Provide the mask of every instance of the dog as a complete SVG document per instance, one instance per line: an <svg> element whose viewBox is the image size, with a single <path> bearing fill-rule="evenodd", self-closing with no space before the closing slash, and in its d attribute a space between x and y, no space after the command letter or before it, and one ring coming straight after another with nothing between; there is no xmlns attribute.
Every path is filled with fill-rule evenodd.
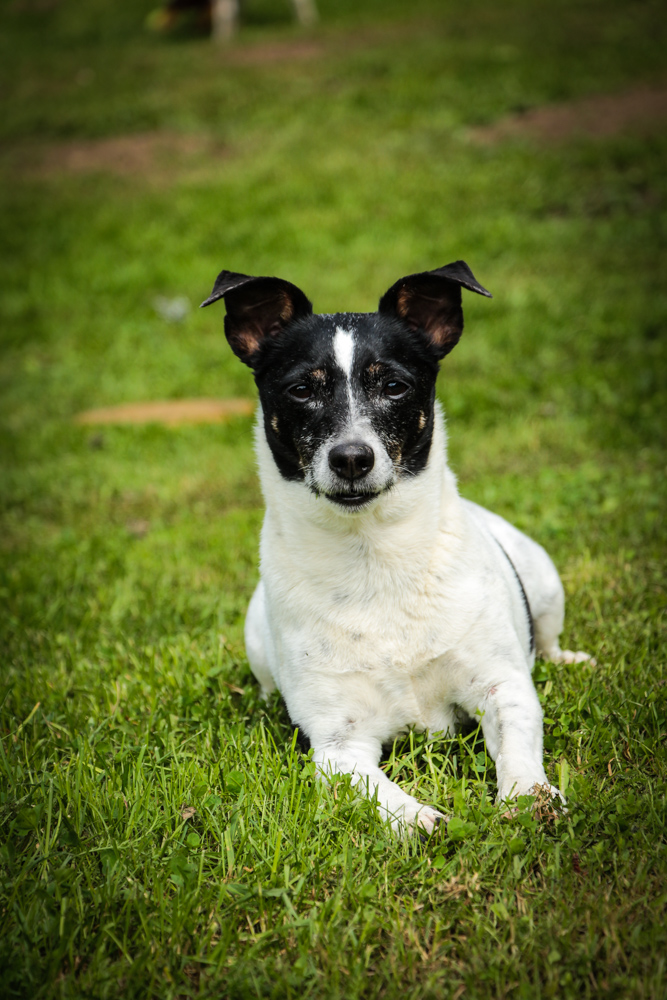
<svg viewBox="0 0 667 1000"><path fill-rule="evenodd" d="M564 591L556 568L543 548L497 515L459 496L455 477L447 464L444 418L434 392L440 362L457 343L463 330L462 289L491 298L462 260L443 267L402 277L381 297L377 313L314 314L306 294L287 280L222 271L203 306L225 299L225 333L233 352L253 371L259 394L256 448L266 511L260 542L261 578L250 603L245 626L246 655L265 696L278 687L294 725L308 738L320 774L349 773L398 833L414 828L428 836L445 816L399 788L379 767L382 747L410 727L451 734L466 719L479 722L497 771L499 801L546 788L553 797L561 793L549 784L543 765L541 708L531 675L536 653L556 662L578 662L590 657L558 646L564 618Z"/></svg>

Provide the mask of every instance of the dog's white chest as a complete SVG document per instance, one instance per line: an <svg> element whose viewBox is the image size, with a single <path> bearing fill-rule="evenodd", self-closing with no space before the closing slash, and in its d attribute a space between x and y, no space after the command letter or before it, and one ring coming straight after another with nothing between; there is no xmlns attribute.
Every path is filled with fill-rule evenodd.
<svg viewBox="0 0 667 1000"><path fill-rule="evenodd" d="M457 536L451 536L443 550L405 558L410 538L399 533L395 549L385 546L373 559L364 543L344 545L341 540L319 539L317 554L308 551L308 535L300 540L306 573L287 556L291 542L268 521L262 543L262 567L267 596L266 618L270 633L270 671L282 693L291 704L301 703L305 712L311 696L331 703L331 712L349 707L353 717L361 706L374 717L377 736L385 741L407 726L437 730L450 729L462 680L460 658L456 655L485 599L478 573L472 586L461 573Z"/></svg>
<svg viewBox="0 0 667 1000"><path fill-rule="evenodd" d="M329 592L328 600L321 579L298 587L274 589L266 611L272 638L271 672L281 692L294 709L297 721L308 718L315 700L325 714L354 722L362 713L378 739L384 742L409 726L420 729L445 730L453 726L453 709L462 681L460 662L455 652L467 625L457 606L446 609L442 593L414 595L400 603L382 589L362 595L353 587L350 593Z"/></svg>

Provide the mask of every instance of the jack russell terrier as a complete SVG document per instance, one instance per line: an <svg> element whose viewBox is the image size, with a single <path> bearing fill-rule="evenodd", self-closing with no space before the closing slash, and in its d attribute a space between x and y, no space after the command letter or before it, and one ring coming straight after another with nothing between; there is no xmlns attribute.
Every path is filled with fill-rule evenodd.
<svg viewBox="0 0 667 1000"><path fill-rule="evenodd" d="M480 720L488 750L496 765L500 801L546 787L553 796L542 762L542 710L531 678L536 652L557 663L587 660L587 654L560 650L559 639L564 617L564 593L556 568L543 548L495 514L459 496L455 477L447 465L445 423L434 392L440 361L458 343L463 327L461 288L491 298L462 260L437 269L400 278L381 298L377 312L316 315L304 292L286 280L221 271L204 306L225 298L225 333L234 353L253 370L260 397L256 445L266 513L261 536L261 579L249 605L244 636L250 665L265 694L278 687L292 721L308 739L321 773L349 772L398 832L414 827L429 835L444 814L406 793L379 768L382 747L409 727L451 734L464 719Z"/></svg>

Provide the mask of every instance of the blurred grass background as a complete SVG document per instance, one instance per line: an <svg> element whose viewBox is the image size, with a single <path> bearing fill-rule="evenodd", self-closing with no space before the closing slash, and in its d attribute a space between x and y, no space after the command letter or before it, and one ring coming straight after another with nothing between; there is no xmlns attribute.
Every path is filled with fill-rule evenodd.
<svg viewBox="0 0 667 1000"><path fill-rule="evenodd" d="M665 119L622 121L604 137L587 137L576 116L581 98L665 86L665 23L659 3L636 0L318 2L320 24L307 31L294 24L288 0L251 0L242 6L242 31L228 48L186 29L166 38L143 30L153 0L11 0L0 14L1 396L1 662L2 996L49 996L664 996L665 668L664 619L665 381ZM464 258L495 299L466 299L466 333L443 367L439 388L449 419L451 457L464 494L497 510L546 545L564 574L569 600L565 642L596 654L598 670L539 665L536 676L545 707L550 776L568 787L571 816L540 826L527 813L505 820L490 806L495 780L480 743L412 736L388 764L406 786L460 820L435 844L391 844L378 820L343 782L336 795L316 785L289 750L290 729L281 705L260 706L242 647L242 620L255 580L261 499L254 471L250 419L210 426L81 428L72 419L82 409L131 401L250 395L251 374L233 358L222 333L222 308L197 312L220 268L285 277L303 288L319 311L370 310L398 276ZM572 136L538 136L528 128L502 140L483 129L557 103L572 108ZM156 297L188 297L193 307L180 322L167 322L155 308Z"/></svg>

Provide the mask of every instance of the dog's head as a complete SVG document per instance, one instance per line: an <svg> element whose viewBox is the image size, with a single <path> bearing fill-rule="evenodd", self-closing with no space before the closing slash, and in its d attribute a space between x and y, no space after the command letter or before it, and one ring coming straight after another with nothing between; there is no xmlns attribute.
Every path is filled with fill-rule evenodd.
<svg viewBox="0 0 667 1000"><path fill-rule="evenodd" d="M261 400L267 441L282 477L303 481L312 492L322 495L341 509L361 509L404 477L418 474L427 463L433 430L435 384L440 360L458 343L463 327L461 288L490 297L462 260L438 269L403 277L381 297L377 313L316 315L302 290L282 279L221 272L204 307L224 297L226 306L225 333L235 354L253 369Z"/></svg>

